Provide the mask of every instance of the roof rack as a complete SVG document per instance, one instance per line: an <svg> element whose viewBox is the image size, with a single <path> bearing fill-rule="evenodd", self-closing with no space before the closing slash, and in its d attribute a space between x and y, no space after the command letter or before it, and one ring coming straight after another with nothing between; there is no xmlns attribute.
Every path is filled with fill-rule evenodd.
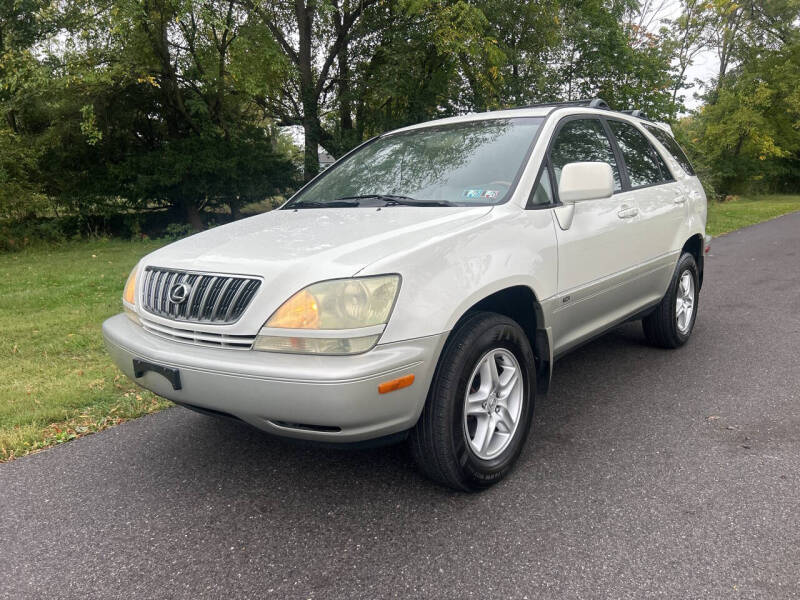
<svg viewBox="0 0 800 600"><path fill-rule="evenodd" d="M635 117L645 120L652 121L646 114L646 113L638 109L633 110L624 110L619 112Z"/></svg>
<svg viewBox="0 0 800 600"><path fill-rule="evenodd" d="M608 110L614 112L618 112L648 121L652 121L644 111L637 109L617 111L613 111L610 107L607 102L600 98L595 98L591 99L583 99L571 101L537 103L525 106L524 108L545 107L584 107Z"/></svg>
<svg viewBox="0 0 800 600"><path fill-rule="evenodd" d="M537 103L525 106L522 108L570 106L582 106L600 109L611 110L608 104L602 98L595 98L591 99L582 99L570 101Z"/></svg>

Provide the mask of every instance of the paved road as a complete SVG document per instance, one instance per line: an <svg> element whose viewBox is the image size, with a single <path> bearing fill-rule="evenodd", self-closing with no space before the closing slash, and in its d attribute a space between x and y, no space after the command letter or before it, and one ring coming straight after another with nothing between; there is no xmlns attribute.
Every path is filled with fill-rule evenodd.
<svg viewBox="0 0 800 600"><path fill-rule="evenodd" d="M272 439L235 423L221 422L175 408L0 467L0 597L9 598L485 598L799 598L800 589L800 217L800 212L717 239L709 264L693 341L680 351L661 351L645 346L637 325L627 325L560 361L551 393L538 402L534 434L510 479L482 495L460 495L436 487L419 476L402 446L368 451L336 451L305 448Z"/></svg>

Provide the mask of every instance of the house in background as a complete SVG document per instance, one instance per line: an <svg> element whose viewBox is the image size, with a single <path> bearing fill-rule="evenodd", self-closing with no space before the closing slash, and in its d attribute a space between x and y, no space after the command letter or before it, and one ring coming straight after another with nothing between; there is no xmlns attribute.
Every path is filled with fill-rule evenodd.
<svg viewBox="0 0 800 600"><path fill-rule="evenodd" d="M328 153L324 150L320 149L318 153L320 171L324 171L335 162L335 159Z"/></svg>

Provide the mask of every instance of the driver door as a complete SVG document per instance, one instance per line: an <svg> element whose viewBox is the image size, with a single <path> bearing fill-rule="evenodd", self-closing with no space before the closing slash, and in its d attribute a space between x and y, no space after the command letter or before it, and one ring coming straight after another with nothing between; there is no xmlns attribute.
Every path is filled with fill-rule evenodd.
<svg viewBox="0 0 800 600"><path fill-rule="evenodd" d="M637 301L630 298L629 277L639 263L636 240L639 221L636 199L631 192L624 192L618 161L603 124L598 118L580 116L566 119L556 131L550 148L548 169L544 173L551 181L553 190L557 190L561 171L566 164L574 162L606 162L612 166L615 193L611 197L577 202L571 207L553 208L558 247L558 266L557 303L553 322L554 352L560 353L592 336L625 315ZM570 224L563 216L568 209L574 211Z"/></svg>

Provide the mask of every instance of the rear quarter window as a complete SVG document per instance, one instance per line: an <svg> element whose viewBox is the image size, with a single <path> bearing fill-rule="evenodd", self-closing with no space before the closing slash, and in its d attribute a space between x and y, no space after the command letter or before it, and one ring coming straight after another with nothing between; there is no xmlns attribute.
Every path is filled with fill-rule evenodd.
<svg viewBox="0 0 800 600"><path fill-rule="evenodd" d="M695 175L695 172L687 156L675 139L668 133L662 129L651 125L643 124L644 128L658 140L689 175Z"/></svg>

